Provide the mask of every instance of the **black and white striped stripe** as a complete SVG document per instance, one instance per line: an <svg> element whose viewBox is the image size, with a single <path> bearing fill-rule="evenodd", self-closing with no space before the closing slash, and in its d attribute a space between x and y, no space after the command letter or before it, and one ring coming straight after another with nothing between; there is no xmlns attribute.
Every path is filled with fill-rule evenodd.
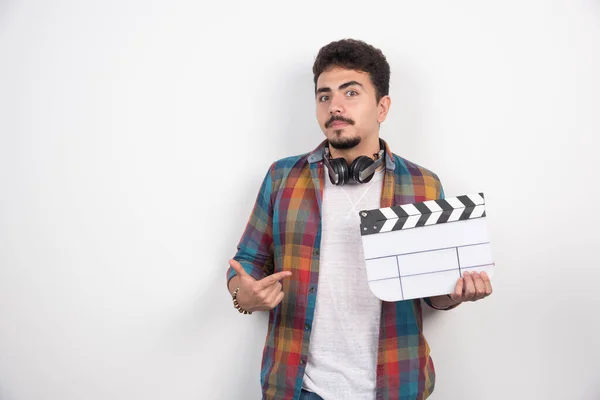
<svg viewBox="0 0 600 400"><path fill-rule="evenodd" d="M361 236L383 232L387 232L431 225L477 218L485 217L485 201L483 193L453 197L441 200L435 200L371 210L364 210L360 212L361 224Z"/></svg>

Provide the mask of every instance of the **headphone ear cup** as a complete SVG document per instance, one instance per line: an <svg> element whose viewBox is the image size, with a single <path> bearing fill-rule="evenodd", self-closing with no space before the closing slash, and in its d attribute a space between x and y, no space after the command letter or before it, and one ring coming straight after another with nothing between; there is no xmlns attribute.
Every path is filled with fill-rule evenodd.
<svg viewBox="0 0 600 400"><path fill-rule="evenodd" d="M360 172L364 171L367 168L375 162L372 158L365 156L360 156L355 159L352 163L350 167L350 175L355 182L362 183L367 183L373 178L374 174L371 174L363 180L360 179Z"/></svg>
<svg viewBox="0 0 600 400"><path fill-rule="evenodd" d="M335 159L329 159L329 163L334 173L338 174L339 180L336 185L339 186L345 185L349 180L349 175L348 166L344 158L337 158ZM333 185L336 183L332 181Z"/></svg>

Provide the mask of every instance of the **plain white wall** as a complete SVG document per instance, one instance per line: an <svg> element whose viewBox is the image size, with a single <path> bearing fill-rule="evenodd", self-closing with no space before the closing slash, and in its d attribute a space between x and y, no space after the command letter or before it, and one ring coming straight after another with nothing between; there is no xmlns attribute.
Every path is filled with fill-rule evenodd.
<svg viewBox="0 0 600 400"><path fill-rule="evenodd" d="M427 312L425 326L437 371L435 399L600 399L599 261L598 154L600 123L600 4L597 0L481 1L280 2L104 1L4 1L0 2L0 392L1 400L240 399L259 398L259 369L267 315L243 316L234 311L225 286L225 273L267 167L277 158L312 150L323 138L315 120L311 66L319 47L342 37L360 38L384 50L392 67L392 110L381 132L397 153L439 173L449 197L471 191L485 191L497 269L492 298L447 313Z"/></svg>

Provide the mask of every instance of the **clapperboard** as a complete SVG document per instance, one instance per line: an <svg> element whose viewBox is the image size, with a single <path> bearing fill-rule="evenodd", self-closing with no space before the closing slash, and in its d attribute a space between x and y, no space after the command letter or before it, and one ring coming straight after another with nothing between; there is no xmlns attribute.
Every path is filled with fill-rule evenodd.
<svg viewBox="0 0 600 400"><path fill-rule="evenodd" d="M374 295L384 301L399 301L451 293L463 271L486 271L491 278L494 266L487 225L484 194L475 194L369 210L360 211L360 228L366 264L367 277L369 286Z"/></svg>

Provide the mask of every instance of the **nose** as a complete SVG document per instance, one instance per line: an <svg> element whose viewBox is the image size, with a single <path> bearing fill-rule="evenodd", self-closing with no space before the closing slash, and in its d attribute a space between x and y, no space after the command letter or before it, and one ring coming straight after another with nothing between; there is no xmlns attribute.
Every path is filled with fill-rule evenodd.
<svg viewBox="0 0 600 400"><path fill-rule="evenodd" d="M338 115L342 114L344 110L343 107L342 102L340 101L338 96L333 96L330 103L329 112L332 115Z"/></svg>

